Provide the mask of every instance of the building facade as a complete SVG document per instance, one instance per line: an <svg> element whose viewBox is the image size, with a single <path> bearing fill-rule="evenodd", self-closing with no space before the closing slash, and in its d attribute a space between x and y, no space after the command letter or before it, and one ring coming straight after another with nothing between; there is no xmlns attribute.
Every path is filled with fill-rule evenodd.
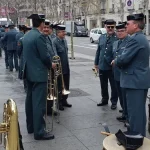
<svg viewBox="0 0 150 150"><path fill-rule="evenodd" d="M141 12L146 13L145 9L146 10L149 10L147 14L145 15L149 16L150 9L150 0L16 0L16 5L14 1L14 4L17 11L18 22L22 24L26 22L26 17L33 13L41 13L45 14L47 19L48 19L52 22L57 22L64 24L66 20L81 21L85 23L85 25L89 30L96 27L103 27L103 22L107 19L113 18L116 22L121 21L125 21L128 14L136 13L140 13ZM149 19L147 19L148 23Z"/></svg>

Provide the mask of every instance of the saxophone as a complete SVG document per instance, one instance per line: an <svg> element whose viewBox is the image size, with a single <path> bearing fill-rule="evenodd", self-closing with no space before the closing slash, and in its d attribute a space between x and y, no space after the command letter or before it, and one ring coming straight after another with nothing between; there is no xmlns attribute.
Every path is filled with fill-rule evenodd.
<svg viewBox="0 0 150 150"><path fill-rule="evenodd" d="M9 150L23 150L22 139L22 135L21 137L20 130L18 120L18 112L16 104L12 99L8 99L6 103L4 103L3 120L2 124L1 122L0 125L0 144L3 144L4 149Z"/></svg>

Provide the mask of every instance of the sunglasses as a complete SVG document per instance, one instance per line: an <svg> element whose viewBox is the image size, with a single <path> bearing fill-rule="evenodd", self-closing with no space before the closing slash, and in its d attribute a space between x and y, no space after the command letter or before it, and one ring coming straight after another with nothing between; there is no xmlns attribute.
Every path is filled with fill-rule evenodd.
<svg viewBox="0 0 150 150"><path fill-rule="evenodd" d="M117 32L125 32L125 30L117 30Z"/></svg>
<svg viewBox="0 0 150 150"><path fill-rule="evenodd" d="M108 29L114 29L116 27L112 26L107 26Z"/></svg>

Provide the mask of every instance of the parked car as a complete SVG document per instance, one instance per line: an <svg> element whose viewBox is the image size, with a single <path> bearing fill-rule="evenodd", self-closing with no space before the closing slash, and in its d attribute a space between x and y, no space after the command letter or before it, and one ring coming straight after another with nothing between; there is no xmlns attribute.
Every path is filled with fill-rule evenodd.
<svg viewBox="0 0 150 150"><path fill-rule="evenodd" d="M93 28L95 29L91 29L90 34L90 42L92 43L96 42L97 43L99 38L102 34L106 34L106 29L104 28Z"/></svg>

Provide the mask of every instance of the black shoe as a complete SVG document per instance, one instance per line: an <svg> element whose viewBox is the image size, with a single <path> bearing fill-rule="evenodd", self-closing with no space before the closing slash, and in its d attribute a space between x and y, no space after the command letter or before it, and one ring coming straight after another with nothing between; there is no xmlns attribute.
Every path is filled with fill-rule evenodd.
<svg viewBox="0 0 150 150"><path fill-rule="evenodd" d="M32 129L27 129L28 134L30 134L34 133L34 130Z"/></svg>
<svg viewBox="0 0 150 150"><path fill-rule="evenodd" d="M28 131L28 135L29 134L35 133L32 131Z"/></svg>
<svg viewBox="0 0 150 150"><path fill-rule="evenodd" d="M6 69L9 69L8 65L7 67L6 65Z"/></svg>
<svg viewBox="0 0 150 150"><path fill-rule="evenodd" d="M13 72L13 69L11 69L10 72Z"/></svg>
<svg viewBox="0 0 150 150"><path fill-rule="evenodd" d="M118 117L116 119L121 122L126 122L126 117L122 116Z"/></svg>
<svg viewBox="0 0 150 150"><path fill-rule="evenodd" d="M73 106L67 102L68 103L63 103L64 108L65 107L69 107L69 108Z"/></svg>
<svg viewBox="0 0 150 150"><path fill-rule="evenodd" d="M51 140L55 138L54 135L49 133L50 132L45 132L43 136L41 137L36 137L33 139L38 140Z"/></svg>
<svg viewBox="0 0 150 150"><path fill-rule="evenodd" d="M60 111L64 111L64 107L61 105L59 105L59 109Z"/></svg>
<svg viewBox="0 0 150 150"><path fill-rule="evenodd" d="M114 110L118 107L115 105L111 105L111 109Z"/></svg>
<svg viewBox="0 0 150 150"><path fill-rule="evenodd" d="M102 101L98 104L96 105L99 106L103 106L108 105L108 102L102 102Z"/></svg>
<svg viewBox="0 0 150 150"><path fill-rule="evenodd" d="M123 113L123 110L119 110L119 113Z"/></svg>

